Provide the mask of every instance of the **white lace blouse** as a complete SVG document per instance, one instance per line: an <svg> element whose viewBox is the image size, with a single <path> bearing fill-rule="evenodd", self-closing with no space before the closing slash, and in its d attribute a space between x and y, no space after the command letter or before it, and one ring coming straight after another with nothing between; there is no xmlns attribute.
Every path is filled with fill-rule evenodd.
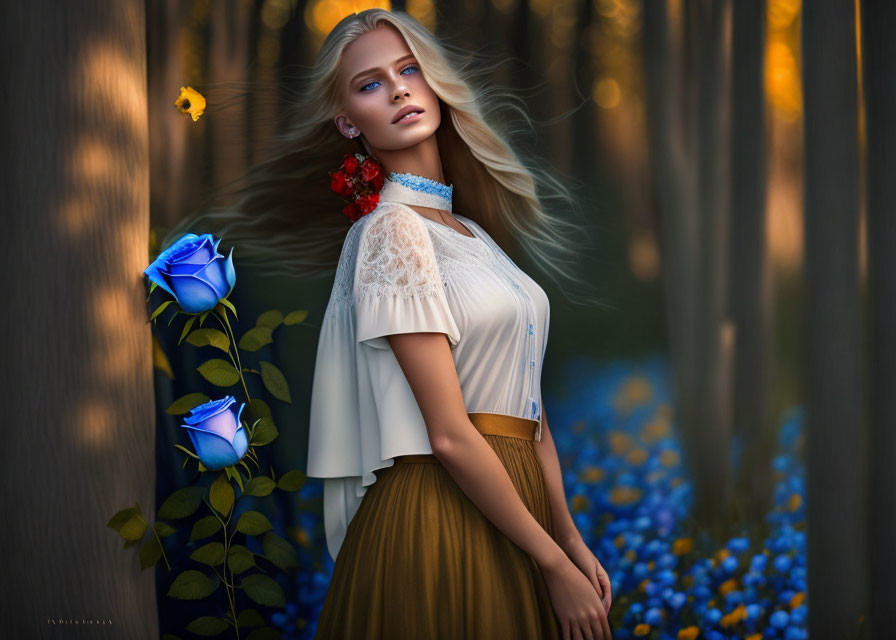
<svg viewBox="0 0 896 640"><path fill-rule="evenodd" d="M457 213L453 216L475 235L467 236L400 203L383 201L370 213L356 221L347 233L320 333L311 396L307 476L324 478L324 523L329 553L335 559L349 525L368 487L376 481L375 470L392 466L397 455L433 453L419 406L385 336L398 333L442 332L449 340L467 412L487 412L537 420L536 441L541 439L541 373L549 326L549 301L542 287L520 270L479 224Z"/></svg>

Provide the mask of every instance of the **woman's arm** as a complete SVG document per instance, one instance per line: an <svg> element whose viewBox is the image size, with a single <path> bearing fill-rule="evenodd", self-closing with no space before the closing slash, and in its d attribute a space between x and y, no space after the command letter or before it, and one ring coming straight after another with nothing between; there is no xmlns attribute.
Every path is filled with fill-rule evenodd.
<svg viewBox="0 0 896 640"><path fill-rule="evenodd" d="M582 538L575 525L569 510L563 484L561 467L555 445L548 424L546 413L542 406L542 436L541 441L535 443L535 448L541 462L549 496L552 518L554 538L560 547L564 549Z"/></svg>
<svg viewBox="0 0 896 640"><path fill-rule="evenodd" d="M531 556L543 571L561 566L567 555L531 514L520 498L505 468L495 452L472 423L467 414L455 366L445 333L390 334L387 338L417 401L425 422L433 452L462 490L487 518L512 541Z"/></svg>

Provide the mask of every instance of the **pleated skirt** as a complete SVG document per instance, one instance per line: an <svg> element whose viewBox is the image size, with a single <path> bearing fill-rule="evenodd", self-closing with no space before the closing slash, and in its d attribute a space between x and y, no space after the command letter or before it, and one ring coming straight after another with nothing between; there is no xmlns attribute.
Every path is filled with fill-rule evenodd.
<svg viewBox="0 0 896 640"><path fill-rule="evenodd" d="M443 465L432 454L396 457L394 466L376 471L377 481L370 485L348 527L318 621L315 639L373 640L378 639L452 640L459 639L558 639L563 637L543 576L536 562L493 524L463 492ZM470 419L499 457L524 505L547 532L553 536L548 493L534 441L535 421L490 413L469 413Z"/></svg>

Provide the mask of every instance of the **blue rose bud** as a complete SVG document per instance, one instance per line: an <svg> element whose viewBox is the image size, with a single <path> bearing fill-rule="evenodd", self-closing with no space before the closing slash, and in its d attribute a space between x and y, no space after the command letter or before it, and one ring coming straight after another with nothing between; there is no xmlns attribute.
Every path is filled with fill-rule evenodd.
<svg viewBox="0 0 896 640"><path fill-rule="evenodd" d="M221 399L205 403L194 408L185 418L182 427L187 429L195 451L206 469L216 470L238 463L245 454L249 445L247 434L239 418L246 403L241 404L235 414L231 407L236 401L234 397L228 395Z"/></svg>
<svg viewBox="0 0 896 640"><path fill-rule="evenodd" d="M217 249L220 239L216 240L208 233L199 236L188 232L162 252L144 272L151 280L171 294L184 311L190 313L200 313L214 308L220 299L226 297L232 291L236 278L232 259L233 247L227 257L217 253Z"/></svg>

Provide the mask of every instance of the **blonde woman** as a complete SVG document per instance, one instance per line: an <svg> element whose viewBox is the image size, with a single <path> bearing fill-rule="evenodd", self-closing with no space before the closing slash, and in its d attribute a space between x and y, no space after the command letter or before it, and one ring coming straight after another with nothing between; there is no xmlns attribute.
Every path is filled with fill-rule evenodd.
<svg viewBox="0 0 896 640"><path fill-rule="evenodd" d="M481 120L476 103L430 34L406 15L373 9L344 19L327 35L318 67L331 71L330 95L338 101L332 124L347 140L358 139L387 172L377 207L353 224L346 238L320 337L312 395L308 475L325 478L325 529L335 568L318 624L318 638L609 638L610 585L607 576L576 530L566 506L558 459L541 405L540 376L548 329L549 309L546 293L512 262L476 219L516 227L538 207L531 179L502 142ZM455 212L462 191L464 214Z"/></svg>
<svg viewBox="0 0 896 640"><path fill-rule="evenodd" d="M549 302L540 286L518 268L501 247L522 249L545 271L576 281L561 265L577 260L571 236L581 229L549 211L554 203L574 203L565 189L535 165L527 166L505 141L512 135L505 120L488 123L486 116L505 95L488 88L473 89L473 73L464 70L472 56L452 52L409 14L372 8L344 18L328 34L269 160L254 166L236 206L200 216L236 246L242 264L253 263L265 272L302 276L336 273L320 332L311 398L307 475L324 479L324 527L335 570L318 621L316 638L372 639L553 638L598 640L611 637L607 619L612 595L608 575L584 542L568 511L558 458L542 404L541 371L549 328ZM373 157L386 173L375 208L348 225L331 191L329 174L349 152ZM197 221L195 216L168 233L166 245Z"/></svg>

